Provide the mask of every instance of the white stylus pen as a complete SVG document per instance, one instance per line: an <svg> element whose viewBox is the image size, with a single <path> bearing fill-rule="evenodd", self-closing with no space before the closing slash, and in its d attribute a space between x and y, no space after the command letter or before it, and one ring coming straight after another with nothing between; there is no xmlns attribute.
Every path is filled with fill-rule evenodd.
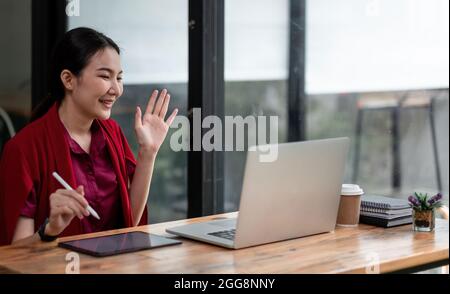
<svg viewBox="0 0 450 294"><path fill-rule="evenodd" d="M62 178L57 172L53 172L52 175L57 179L60 184L64 186L67 190L75 190L66 182ZM96 211L89 205L88 204L87 209L91 215L92 215L99 220L100 220L100 218Z"/></svg>

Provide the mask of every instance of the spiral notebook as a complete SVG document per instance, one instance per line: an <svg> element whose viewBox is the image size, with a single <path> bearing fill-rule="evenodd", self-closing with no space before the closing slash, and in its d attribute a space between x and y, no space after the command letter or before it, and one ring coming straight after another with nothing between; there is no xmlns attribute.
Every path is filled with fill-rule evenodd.
<svg viewBox="0 0 450 294"><path fill-rule="evenodd" d="M395 215L411 214L412 212L412 208L398 209L387 209L377 208L371 207L361 206L361 213L370 214L368 213L383 214L396 216Z"/></svg>
<svg viewBox="0 0 450 294"><path fill-rule="evenodd" d="M410 209L410 205L406 199L400 199L377 195L363 195L361 198L361 205L362 209L373 209L372 212L377 212L389 210ZM381 211L375 211L376 209Z"/></svg>
<svg viewBox="0 0 450 294"><path fill-rule="evenodd" d="M395 214L381 213L369 212L365 211L361 211L360 214L362 216L375 217L377 218L391 220L409 216L412 216L412 211L413 210L409 209L407 211L400 214Z"/></svg>

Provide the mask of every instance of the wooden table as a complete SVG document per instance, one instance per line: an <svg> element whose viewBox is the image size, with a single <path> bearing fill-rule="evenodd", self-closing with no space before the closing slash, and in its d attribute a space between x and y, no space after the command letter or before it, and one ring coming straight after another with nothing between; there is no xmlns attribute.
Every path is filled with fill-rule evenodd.
<svg viewBox="0 0 450 294"><path fill-rule="evenodd" d="M419 269L426 267L448 264L449 252L449 222L438 218L435 233L417 233L412 231L411 225L403 226L387 229L360 224L358 228L337 228L334 232L322 234L237 250L231 250L181 238L184 244L101 258L80 254L80 273L214 273L218 274L233 273L363 273L377 271L378 267L381 273ZM51 243L38 243L27 246L8 246L0 247L0 273L64 273L67 265L66 256L70 251L57 247L56 241ZM164 230L169 227L206 220L234 217L236 213L224 214L111 231L63 238L58 240L63 241L130 231L143 231L173 237Z"/></svg>

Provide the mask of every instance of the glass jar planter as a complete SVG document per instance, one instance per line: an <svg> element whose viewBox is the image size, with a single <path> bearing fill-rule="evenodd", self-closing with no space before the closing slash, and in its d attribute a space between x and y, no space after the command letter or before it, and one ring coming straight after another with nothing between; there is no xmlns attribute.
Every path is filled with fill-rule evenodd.
<svg viewBox="0 0 450 294"><path fill-rule="evenodd" d="M413 227L414 231L425 232L431 232L434 230L435 224L435 213L434 209L430 210L413 210Z"/></svg>

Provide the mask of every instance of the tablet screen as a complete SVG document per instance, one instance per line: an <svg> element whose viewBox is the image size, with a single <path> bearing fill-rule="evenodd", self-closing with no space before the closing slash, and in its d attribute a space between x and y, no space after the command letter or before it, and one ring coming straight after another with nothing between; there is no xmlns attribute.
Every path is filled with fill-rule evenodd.
<svg viewBox="0 0 450 294"><path fill-rule="evenodd" d="M58 246L72 250L95 256L106 256L135 251L177 244L181 244L181 242L176 240L170 239L156 235L143 232L131 232L127 233L123 233L112 235L98 237L64 242L60 242Z"/></svg>

